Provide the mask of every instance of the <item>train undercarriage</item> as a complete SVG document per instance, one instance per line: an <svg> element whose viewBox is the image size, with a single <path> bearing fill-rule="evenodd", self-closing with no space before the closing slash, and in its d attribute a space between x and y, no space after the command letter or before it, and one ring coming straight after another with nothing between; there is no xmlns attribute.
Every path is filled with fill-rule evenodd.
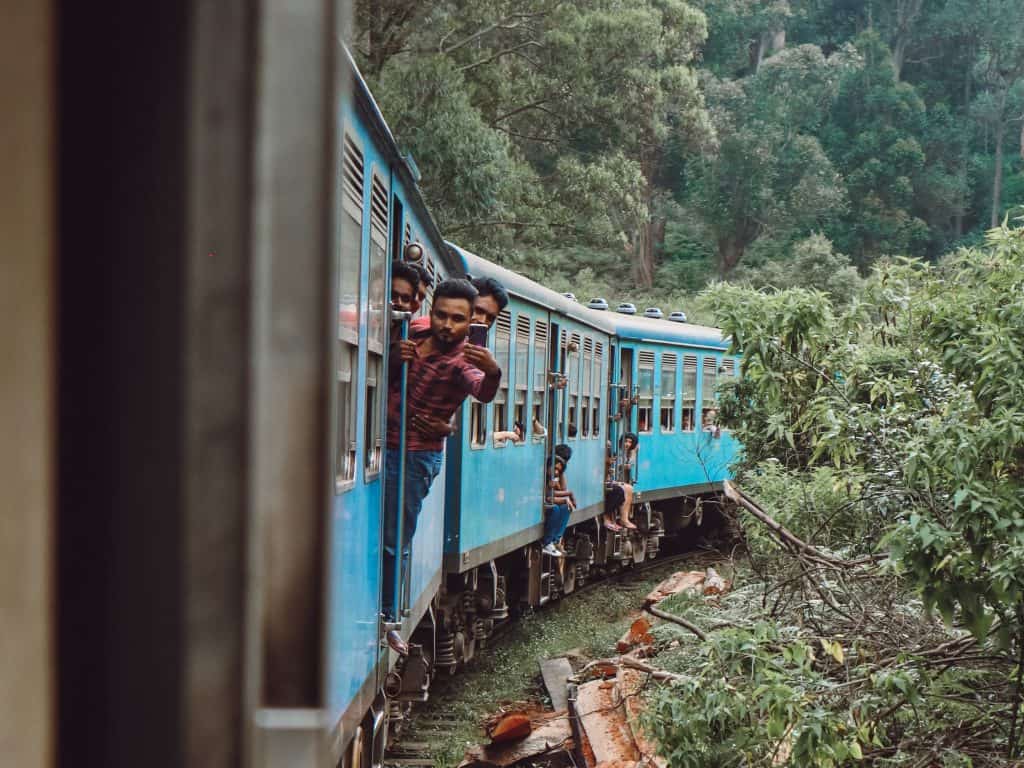
<svg viewBox="0 0 1024 768"><path fill-rule="evenodd" d="M408 655L399 658L387 678L380 707L387 717L386 730L395 737L416 703L427 701L431 680L438 674L453 674L473 661L502 626L514 618L569 595L584 586L656 558L663 549L663 541L671 541L675 551L706 538L721 525L723 519L717 494L636 503L632 517L637 530L608 531L598 516L568 527L563 540L567 555L560 559L544 554L537 542L460 574L448 574L428 612L412 635ZM370 765L377 766L383 758L384 739L380 735L380 724L370 716L364 727L377 734L361 746Z"/></svg>

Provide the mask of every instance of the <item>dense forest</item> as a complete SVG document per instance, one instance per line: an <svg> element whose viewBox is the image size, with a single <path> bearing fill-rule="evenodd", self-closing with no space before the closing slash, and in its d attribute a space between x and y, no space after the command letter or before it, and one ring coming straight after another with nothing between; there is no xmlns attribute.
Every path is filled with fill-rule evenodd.
<svg viewBox="0 0 1024 768"><path fill-rule="evenodd" d="M359 62L399 141L423 171L423 191L446 237L564 291L678 307L715 278L775 285L811 271L832 292L850 287L853 267L863 275L882 256L912 256L932 260L962 245L977 243L986 229L1024 209L1024 0L512 0L361 0L350 36Z"/></svg>

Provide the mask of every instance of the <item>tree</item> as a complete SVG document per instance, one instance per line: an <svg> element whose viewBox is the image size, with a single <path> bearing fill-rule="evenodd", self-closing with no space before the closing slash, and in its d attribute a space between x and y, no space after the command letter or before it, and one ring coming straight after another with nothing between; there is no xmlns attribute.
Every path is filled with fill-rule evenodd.
<svg viewBox="0 0 1024 768"><path fill-rule="evenodd" d="M813 132L830 107L841 72L849 64L842 54L827 60L816 46L799 46L782 51L766 61L756 74L737 82L707 78L706 87L712 117L719 134L719 150L712 156L692 159L687 168L688 199L716 246L719 275L726 276L740 263L748 247L765 234L784 242L828 225L845 204L841 182Z"/></svg>
<svg viewBox="0 0 1024 768"><path fill-rule="evenodd" d="M824 136L825 150L845 179L850 208L833 234L841 250L851 255L862 269L882 254L921 254L927 244L929 235L927 224L912 213L926 159L920 141L926 121L925 105L911 84L893 81L891 56L887 46L875 32L867 32L857 38L857 48L863 60L862 67L845 73Z"/></svg>

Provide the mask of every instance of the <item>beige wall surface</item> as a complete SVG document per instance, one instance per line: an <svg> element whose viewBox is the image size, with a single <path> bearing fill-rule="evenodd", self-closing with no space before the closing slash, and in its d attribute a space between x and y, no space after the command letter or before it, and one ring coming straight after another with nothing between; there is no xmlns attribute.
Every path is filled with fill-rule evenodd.
<svg viewBox="0 0 1024 768"><path fill-rule="evenodd" d="M52 0L4 0L0 30L0 186L0 344L0 765L37 768L53 764L53 664L52 538L54 462L54 142L54 40Z"/></svg>

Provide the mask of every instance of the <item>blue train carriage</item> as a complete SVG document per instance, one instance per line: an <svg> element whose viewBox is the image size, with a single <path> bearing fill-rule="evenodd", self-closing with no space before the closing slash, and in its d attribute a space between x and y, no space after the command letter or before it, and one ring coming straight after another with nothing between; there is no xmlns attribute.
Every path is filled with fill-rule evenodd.
<svg viewBox="0 0 1024 768"><path fill-rule="evenodd" d="M339 100L340 123L334 208L337 222L338 300L333 417L334 424L332 510L328 551L329 587L325 602L328 615L326 699L332 726L331 741L337 757L345 764L380 758L386 737L385 684L397 685L391 671L396 659L381 643L382 532L386 425L386 359L389 327L390 261L401 257L411 242L422 246L422 262L437 283L456 267L417 190L417 171L409 158L403 157L366 85L347 51L342 53L352 81ZM443 475L436 479L419 518L401 604L401 634L408 639L426 612L441 580L445 481Z"/></svg>
<svg viewBox="0 0 1024 768"><path fill-rule="evenodd" d="M718 329L627 315L615 315L617 350L614 373L621 399L628 402L614 426L616 451L621 450L621 436L630 431L638 436L640 446L632 480L636 490L635 501L646 515L653 509L655 524L664 526L671 533L691 523L700 507L694 502L707 495L719 492L740 447L731 434L717 423L716 388L721 378L738 376L738 360L727 354L729 345Z"/></svg>

